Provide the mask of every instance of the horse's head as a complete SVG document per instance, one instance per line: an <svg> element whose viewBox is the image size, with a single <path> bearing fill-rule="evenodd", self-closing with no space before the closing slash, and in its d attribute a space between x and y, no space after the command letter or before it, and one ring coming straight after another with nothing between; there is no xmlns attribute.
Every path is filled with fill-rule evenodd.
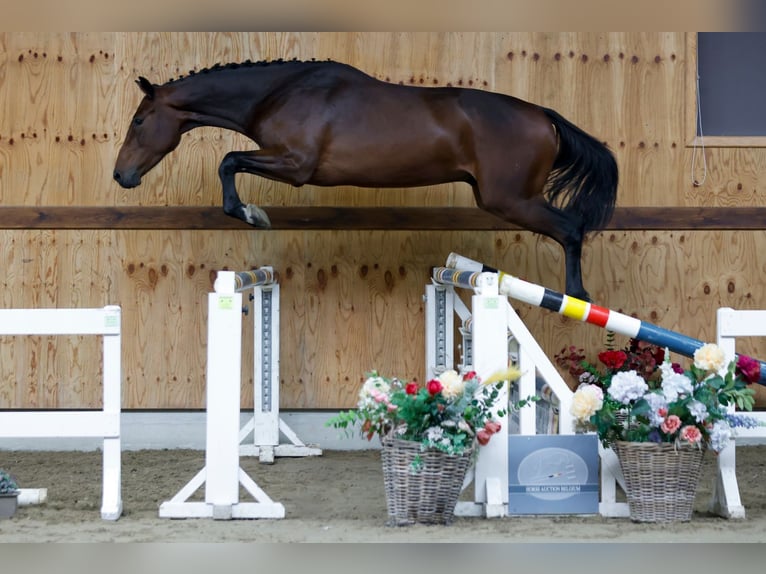
<svg viewBox="0 0 766 574"><path fill-rule="evenodd" d="M136 82L144 93L144 97L136 110L117 158L113 175L114 179L124 188L132 188L141 184L141 177L155 166L166 155L177 147L180 141L182 130L182 119L178 111L166 103L158 93L155 86L145 78L141 77Z"/></svg>

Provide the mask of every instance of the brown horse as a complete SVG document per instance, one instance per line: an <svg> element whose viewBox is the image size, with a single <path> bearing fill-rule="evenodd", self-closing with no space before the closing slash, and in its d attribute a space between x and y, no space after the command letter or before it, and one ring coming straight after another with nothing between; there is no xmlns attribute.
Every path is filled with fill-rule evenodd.
<svg viewBox="0 0 766 574"><path fill-rule="evenodd" d="M235 174L242 171L297 186L308 184L323 186L350 185L375 188L412 187L464 181L472 186L477 206L523 228L551 237L563 247L566 258L566 293L587 300L581 277L581 248L586 232L604 227L614 210L618 178L616 162L607 147L553 111L501 93L454 87L418 87L382 82L348 65L330 61L279 61L220 65L158 86L141 77L136 81L145 95L134 115L116 162L113 178L125 189L140 185L141 178L180 143L181 134L199 126L214 126L233 130L251 138L261 149L226 153L219 167L225 213L259 227L270 227L269 219L261 207L243 204L235 187Z"/></svg>

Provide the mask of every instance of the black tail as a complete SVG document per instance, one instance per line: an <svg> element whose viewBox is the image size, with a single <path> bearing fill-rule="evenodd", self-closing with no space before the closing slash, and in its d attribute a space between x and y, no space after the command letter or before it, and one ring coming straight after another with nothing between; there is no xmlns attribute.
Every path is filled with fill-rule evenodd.
<svg viewBox="0 0 766 574"><path fill-rule="evenodd" d="M548 180L546 194L549 201L565 211L579 215L583 223L583 232L601 229L610 221L615 206L618 180L618 171L616 162L612 153L607 146L582 130L551 109L542 108L556 128L559 138L559 152Z"/></svg>

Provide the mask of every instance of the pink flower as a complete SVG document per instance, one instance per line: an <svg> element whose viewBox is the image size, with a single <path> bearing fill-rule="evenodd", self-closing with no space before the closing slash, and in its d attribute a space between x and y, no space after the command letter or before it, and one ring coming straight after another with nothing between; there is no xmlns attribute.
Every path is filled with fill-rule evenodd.
<svg viewBox="0 0 766 574"><path fill-rule="evenodd" d="M702 438L702 433L696 426L692 425L686 425L681 429L680 434L680 438L690 443L699 443Z"/></svg>
<svg viewBox="0 0 766 574"><path fill-rule="evenodd" d="M376 389L370 390L370 394L375 401L379 403L387 402L388 398L386 394Z"/></svg>
<svg viewBox="0 0 766 574"><path fill-rule="evenodd" d="M413 381L406 384L405 389L406 394L410 395L414 395L417 394L418 390L418 383L414 381Z"/></svg>
<svg viewBox="0 0 766 574"><path fill-rule="evenodd" d="M661 429L664 433L669 434L673 434L679 429L681 425L681 421L679 417L675 415L670 415L665 419L661 425Z"/></svg>
<svg viewBox="0 0 766 574"><path fill-rule="evenodd" d="M429 394L433 396L437 394L441 391L443 387L440 381L433 379L427 382L426 388Z"/></svg>
<svg viewBox="0 0 766 574"><path fill-rule="evenodd" d="M661 408L657 410L658 414L658 415L662 417L666 417L667 415L667 408Z"/></svg>

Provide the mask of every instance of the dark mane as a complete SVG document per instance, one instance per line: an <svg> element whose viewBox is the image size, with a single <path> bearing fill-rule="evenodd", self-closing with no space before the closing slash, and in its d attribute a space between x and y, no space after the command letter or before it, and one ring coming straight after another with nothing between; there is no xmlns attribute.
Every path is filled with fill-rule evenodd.
<svg viewBox="0 0 766 574"><path fill-rule="evenodd" d="M172 78L162 85L170 84L188 79L199 74L207 74L227 70L233 70L241 68L247 68L271 66L278 65L307 63L319 61L313 58L310 60L300 60L296 58L289 60L284 60L280 58L275 60L260 60L254 62L248 59L242 62L232 62L224 64L217 63L208 68L203 68L197 71L193 70L189 70L188 75L184 76L182 75L177 78ZM327 58L326 62L333 62Z"/></svg>

